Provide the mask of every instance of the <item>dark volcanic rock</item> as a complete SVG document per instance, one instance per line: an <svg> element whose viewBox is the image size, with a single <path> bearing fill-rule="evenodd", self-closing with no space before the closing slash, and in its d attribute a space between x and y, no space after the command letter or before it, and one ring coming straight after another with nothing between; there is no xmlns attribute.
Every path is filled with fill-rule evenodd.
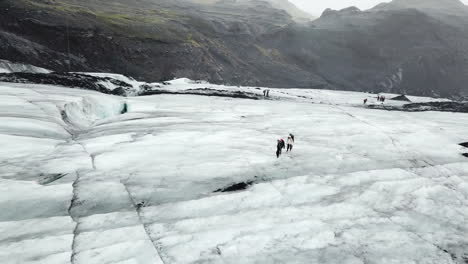
<svg viewBox="0 0 468 264"><path fill-rule="evenodd" d="M108 94L121 95L126 95L126 91L125 88L131 88L131 85L125 82L110 78L97 77L83 74L62 72L62 73L57 72L49 73L24 73L0 73L0 82L27 83L55 85L99 91L100 92ZM119 87L113 90L110 90L100 83L103 81L109 82Z"/></svg>
<svg viewBox="0 0 468 264"><path fill-rule="evenodd" d="M430 102L426 103L417 103L407 104L403 106L403 109L409 111L436 111L451 112L455 112L468 113L468 103L456 102Z"/></svg>
<svg viewBox="0 0 468 264"><path fill-rule="evenodd" d="M191 89L180 91L173 91L162 89L157 89L145 91L139 94L142 96L155 95L161 94L188 95L214 96L219 97L225 97L242 99L246 99L257 100L261 98L259 95L252 93L237 91L216 90L214 89L205 88L203 89Z"/></svg>
<svg viewBox="0 0 468 264"><path fill-rule="evenodd" d="M399 95L401 96L398 96L390 99L393 100L398 101L402 101L411 102L411 100L404 95Z"/></svg>
<svg viewBox="0 0 468 264"><path fill-rule="evenodd" d="M41 173L39 176L39 178L38 183L42 185L47 185L61 179L62 178L68 175L66 174L49 174L45 175Z"/></svg>
<svg viewBox="0 0 468 264"><path fill-rule="evenodd" d="M449 112L468 113L468 102L455 102L449 101L451 102L438 102L416 103L412 103L406 104L402 106L390 106L382 104L369 105L368 108L372 109L394 111L418 112L432 111Z"/></svg>
<svg viewBox="0 0 468 264"><path fill-rule="evenodd" d="M248 181L246 182L236 183L230 186L220 189L216 190L215 193L218 192L224 192L222 193L229 192L233 192L238 191L245 190L255 182L251 181Z"/></svg>

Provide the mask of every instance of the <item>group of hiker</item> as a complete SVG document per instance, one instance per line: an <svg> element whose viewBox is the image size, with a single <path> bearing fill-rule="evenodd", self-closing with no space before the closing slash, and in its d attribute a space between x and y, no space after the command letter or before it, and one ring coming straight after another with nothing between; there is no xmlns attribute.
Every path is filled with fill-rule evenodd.
<svg viewBox="0 0 468 264"><path fill-rule="evenodd" d="M270 89L267 89L263 90L264 97L269 97L270 95Z"/></svg>
<svg viewBox="0 0 468 264"><path fill-rule="evenodd" d="M377 101L380 102L384 103L386 99L387 98L383 95L378 95L377 97Z"/></svg>
<svg viewBox="0 0 468 264"><path fill-rule="evenodd" d="M383 95L378 95L377 97L377 101L380 102L384 103L386 99L387 98ZM367 104L368 100L366 97L363 101L364 104Z"/></svg>
<svg viewBox="0 0 468 264"><path fill-rule="evenodd" d="M292 151L295 140L293 134L289 134L287 141L287 146L283 139L278 139L277 142L277 148L276 155L278 159L281 156L282 152L282 150L286 148L286 152L288 152Z"/></svg>

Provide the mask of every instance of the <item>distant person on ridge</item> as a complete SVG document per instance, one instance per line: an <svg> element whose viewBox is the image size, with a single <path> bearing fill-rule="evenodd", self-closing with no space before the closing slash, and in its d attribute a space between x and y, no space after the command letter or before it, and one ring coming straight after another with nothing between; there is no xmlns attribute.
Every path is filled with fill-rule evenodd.
<svg viewBox="0 0 468 264"><path fill-rule="evenodd" d="M286 148L285 147L285 143L283 139L279 139L277 142L277 149L276 154L278 159L282 153L282 149Z"/></svg>
<svg viewBox="0 0 468 264"><path fill-rule="evenodd" d="M364 100L364 104L367 104L368 100L367 98L365 99Z"/></svg>
<svg viewBox="0 0 468 264"><path fill-rule="evenodd" d="M266 92L266 97L267 97L271 96L268 94L270 93L270 89L267 89Z"/></svg>
<svg viewBox="0 0 468 264"><path fill-rule="evenodd" d="M263 90L264 97L266 97L267 90Z"/></svg>
<svg viewBox="0 0 468 264"><path fill-rule="evenodd" d="M290 136L289 136L287 140L287 152L288 152L292 151L294 142L293 138Z"/></svg>

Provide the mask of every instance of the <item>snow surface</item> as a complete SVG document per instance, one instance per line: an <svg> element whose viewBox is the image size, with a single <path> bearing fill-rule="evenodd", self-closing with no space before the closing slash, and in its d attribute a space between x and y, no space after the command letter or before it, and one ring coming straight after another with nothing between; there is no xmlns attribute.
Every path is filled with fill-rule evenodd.
<svg viewBox="0 0 468 264"><path fill-rule="evenodd" d="M0 83L0 241L0 263L341 263L466 263L468 256L468 160L460 154L466 151L457 144L468 141L467 129L468 114L425 112L418 113L372 110L362 107L362 99L367 98L374 104L376 95L349 92L290 89L272 89L270 99L254 100L188 95L161 95L124 98L88 91L41 85ZM206 88L263 94L261 89L242 87L224 87L178 79L165 88L179 90ZM296 134L295 150L278 159L274 156L276 139L287 136L289 132ZM214 191L243 181L255 181L249 189L222 194ZM129 112L121 114L125 104Z"/></svg>
<svg viewBox="0 0 468 264"><path fill-rule="evenodd" d="M6 60L0 60L0 73L11 73L18 72L39 73L50 73L51 71L46 69L27 64L18 63L14 63Z"/></svg>
<svg viewBox="0 0 468 264"><path fill-rule="evenodd" d="M141 91L143 86L148 86L154 89L162 87L160 83L150 83L138 81L131 77L126 76L121 74L103 73L80 72L76 73L97 77L108 78L114 79L128 84L133 88L126 93L130 96L133 96L138 95ZM106 88L111 91L115 90L115 89L121 87L116 85L109 81L102 81L98 83L102 85Z"/></svg>

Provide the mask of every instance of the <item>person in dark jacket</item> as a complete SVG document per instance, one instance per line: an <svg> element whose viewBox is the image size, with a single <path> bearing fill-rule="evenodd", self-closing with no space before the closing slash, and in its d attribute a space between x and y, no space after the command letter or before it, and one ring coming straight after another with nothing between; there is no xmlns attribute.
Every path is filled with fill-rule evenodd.
<svg viewBox="0 0 468 264"><path fill-rule="evenodd" d="M282 153L282 149L286 148L285 147L285 143L283 139L279 139L277 142L277 148L276 155L278 159Z"/></svg>

